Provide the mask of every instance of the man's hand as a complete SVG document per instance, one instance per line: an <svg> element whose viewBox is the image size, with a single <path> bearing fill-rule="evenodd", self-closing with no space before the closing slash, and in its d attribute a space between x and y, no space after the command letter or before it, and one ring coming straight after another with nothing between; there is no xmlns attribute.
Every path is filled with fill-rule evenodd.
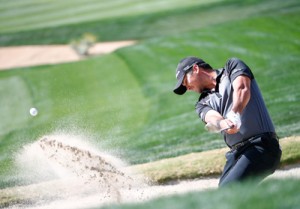
<svg viewBox="0 0 300 209"><path fill-rule="evenodd" d="M231 111L226 115L226 119L224 119L224 122L226 122L227 126L231 127L230 129L226 130L226 133L230 134L234 134L238 132L241 126L241 117L239 113L236 113L232 111Z"/></svg>
<svg viewBox="0 0 300 209"><path fill-rule="evenodd" d="M222 120L217 120L213 123L208 123L205 125L205 129L210 132L214 133L218 133L224 131L228 131L226 130L231 129L235 126L233 125L229 125L233 123L232 122L228 120L229 121L225 121L228 119L220 119Z"/></svg>
<svg viewBox="0 0 300 209"><path fill-rule="evenodd" d="M239 131L239 127L237 127L236 120L235 120L231 118L233 121L232 121L228 118L223 118L223 116L221 114L214 110L209 110L211 111L208 111L205 118L205 122L210 125L208 126L210 127L206 127L207 129L211 129L212 132L219 132L223 130L228 134L234 134L238 132Z"/></svg>
<svg viewBox="0 0 300 209"><path fill-rule="evenodd" d="M226 116L226 118L232 122L237 128L238 129L240 128L241 124L241 117L239 113L236 113L232 111L230 111Z"/></svg>
<svg viewBox="0 0 300 209"><path fill-rule="evenodd" d="M228 119L224 119L220 121L220 127L228 134L234 134L238 132L239 130L234 124L233 122Z"/></svg>

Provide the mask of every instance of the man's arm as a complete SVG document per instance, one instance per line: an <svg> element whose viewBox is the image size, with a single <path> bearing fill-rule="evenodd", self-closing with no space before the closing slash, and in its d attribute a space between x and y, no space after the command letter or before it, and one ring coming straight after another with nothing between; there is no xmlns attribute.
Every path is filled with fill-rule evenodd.
<svg viewBox="0 0 300 209"><path fill-rule="evenodd" d="M236 113L240 113L241 114L248 103L250 99L251 95L251 89L250 91L251 80L249 77L242 75L240 76L239 76L234 80L232 84L233 88L233 102L232 111Z"/></svg>
<svg viewBox="0 0 300 209"><path fill-rule="evenodd" d="M214 101L218 100L219 99L214 99L215 96L219 98L221 98L221 94L219 97L217 94L212 95L206 94L202 94L199 100L196 104L196 106L195 108L197 113L204 123L209 123L218 129L228 128L229 126L226 124L224 124L224 119L222 115L217 111L217 105L214 105Z"/></svg>
<svg viewBox="0 0 300 209"><path fill-rule="evenodd" d="M233 106L231 110L232 112L236 113L241 114L244 109L248 103L250 99L251 95L250 87L251 83L251 79L247 76L241 75L236 78L232 83L234 91L233 92ZM211 110L206 113L205 117L205 121L206 123L210 123L216 127L220 129L231 127L231 128L225 131L229 134L234 134L238 132L240 128L236 126L235 121L231 121L230 118L225 119L220 113L214 110Z"/></svg>
<svg viewBox="0 0 300 209"><path fill-rule="evenodd" d="M231 111L226 115L227 121L228 119L227 124L229 124L232 128L225 131L229 134L234 134L238 132L240 128L241 124L241 120L240 115L241 114L248 103L250 99L251 95L251 80L248 76L242 75L238 76L232 83L233 89L233 105Z"/></svg>
<svg viewBox="0 0 300 209"><path fill-rule="evenodd" d="M228 129L225 131L229 134L230 134L234 131L235 131L233 123L229 120L225 118L218 112L214 110L210 110L206 113L205 118L205 122L208 123L212 124L215 127L220 130L224 129Z"/></svg>

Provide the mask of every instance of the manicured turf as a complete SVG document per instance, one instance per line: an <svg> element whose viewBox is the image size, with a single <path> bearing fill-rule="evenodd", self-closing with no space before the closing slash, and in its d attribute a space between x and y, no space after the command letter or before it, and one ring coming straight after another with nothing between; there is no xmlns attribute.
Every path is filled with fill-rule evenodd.
<svg viewBox="0 0 300 209"><path fill-rule="evenodd" d="M172 0L172 4L167 0L154 0L150 1L142 0L129 0L125 1L119 0L112 1L106 0L97 1L93 0L79 1L81 0L63 1L56 0L50 1L29 0L23 1L9 1L1 0L0 19L0 32L6 32L19 31L50 27L55 27L63 25L68 25L76 23L89 22L97 20L122 18L130 16L150 14L159 12L163 12L171 10L182 9L201 5L202 6L216 2L225 1L223 0L207 0L195 1L189 0L185 1L184 6L180 0Z"/></svg>
<svg viewBox="0 0 300 209"><path fill-rule="evenodd" d="M212 135L205 132L201 123L194 112L194 106L198 96L192 93L182 97L170 94L174 84L170 79L174 76L174 70L178 61L183 57L189 55L199 55L215 68L222 67L228 57L236 56L244 60L252 69L260 85L268 107L277 128L278 133L281 137L295 134L299 134L299 112L297 111L299 102L299 85L298 81L299 75L297 68L300 62L299 58L299 43L296 43L299 38L299 30L296 26L299 22L298 15L292 14L290 15L275 16L263 18L252 18L246 21L237 21L192 32L165 38L154 39L142 45L121 50L117 52L127 63L140 81L144 92L152 101L150 112L154 112L146 122L145 131L139 136L140 142L138 149L145 149L155 153L155 157L163 157L170 156L217 147L223 144L218 135ZM279 23L284 31L290 31L283 36L282 31L278 29ZM156 130L160 130L157 134L153 134Z"/></svg>
<svg viewBox="0 0 300 209"><path fill-rule="evenodd" d="M208 26L220 24L237 19L241 20L254 16L259 16L280 15L293 12L296 14L299 9L299 4L298 0L266 0L262 1L254 0L236 1L238 0L209 1L205 0L199 1L186 0L183 6L181 1L177 1L172 0L172 4L163 5L169 1L166 0L162 1L139 1L141 5L147 4L142 10L146 8L147 12L142 14L136 8L129 5L127 8L128 14L113 12L117 10L123 10L123 6L120 1L114 2L113 4L101 1L97 2L94 1L93 7L88 6L88 0L84 8L87 11L78 18L76 6L81 7L83 6L76 1L52 1L46 4L55 5L56 10L51 10L51 14L39 12L39 7L42 6L41 10L45 8L44 3L36 4L35 14L30 8L26 17L12 19L9 15L14 11L14 9L10 9L8 14L0 12L0 45L17 45L40 44L68 44L72 40L82 36L86 32L92 33L96 35L100 41L106 41L130 39L144 40L153 37L164 36L172 34L179 34L193 30L200 30ZM103 7L111 13L104 12L104 17L96 17L94 8L98 9L104 5L109 7ZM26 12L26 8L22 5L14 5L15 10ZM46 17L58 15L59 19L50 19ZM3 1L1 5L12 4L11 1ZM161 7L154 7L158 2L162 3ZM67 8L65 4L71 4L67 7L73 6L73 9ZM36 0L29 0L26 2L36 2ZM101 12L96 12L97 15L103 15ZM71 24L70 23L72 19L77 21ZM69 12L63 12L65 8ZM27 18L31 19L29 24ZM84 17L93 17L90 19ZM57 9L60 5L61 9ZM17 16L19 13L13 14ZM27 21L26 25L23 21ZM5 9L7 7L1 6Z"/></svg>
<svg viewBox="0 0 300 209"><path fill-rule="evenodd" d="M189 55L199 55L216 68L223 66L227 58L234 56L243 59L252 69L261 88L271 115L274 121L280 136L299 135L300 131L298 104L299 104L299 44L299 3L293 0L288 1L276 1L276 6L266 8L273 1L255 1L252 7L244 7L242 19L236 11L242 3L231 1L228 7L225 3L207 10L201 20L209 23L194 27L194 21L184 21L187 13L173 12L168 13L173 22L185 22L185 28L178 32L165 30L165 25L154 22L152 30L155 31L145 40L135 46L122 49L110 55L92 58L76 63L28 68L0 72L0 94L2 98L0 114L2 121L0 127L0 187L18 184L18 176L11 175L15 168L13 162L14 154L25 144L36 140L43 135L57 132L83 134L100 148L109 150L130 163L141 163L188 153L221 147L225 146L220 136L207 133L194 111L194 105L198 96L191 93L181 97L174 95L172 91L175 81L175 69L178 61L183 57ZM39 115L33 119L28 112L33 105L39 109ZM138 20L133 17L126 20L128 25ZM139 37L129 36L125 38L146 38L145 32ZM161 37L153 38L160 30L164 31ZM32 39L42 42L42 35ZM146 16L155 19L155 13ZM150 20L145 27L152 25ZM3 41L8 36L1 36ZM32 30L29 34L35 34Z"/></svg>

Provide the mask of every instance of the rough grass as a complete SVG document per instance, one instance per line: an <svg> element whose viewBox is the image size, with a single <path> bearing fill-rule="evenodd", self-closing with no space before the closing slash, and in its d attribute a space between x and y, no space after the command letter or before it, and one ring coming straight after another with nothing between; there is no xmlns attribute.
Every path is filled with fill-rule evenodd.
<svg viewBox="0 0 300 209"><path fill-rule="evenodd" d="M145 123L144 129L137 133L137 139L136 144L131 144L138 150L146 150L147 154L141 153L141 157L137 157L135 163L141 163L140 159L146 157L149 162L160 158L173 157L192 152L198 152L210 149L224 147L224 143L221 136L207 133L194 111L194 105L199 96L190 92L181 97L171 93L174 85L170 78L175 77L173 73L177 63L181 58L190 55L200 56L215 68L222 67L228 58L234 56L243 59L251 68L260 87L270 114L275 124L277 133L281 138L286 136L299 135L300 128L298 107L300 96L299 92L300 84L296 78L300 75L296 67L300 64L298 46L299 30L296 26L299 22L299 15L293 13L284 15L278 15L270 17L259 17L208 27L204 29L178 35L154 39L139 45L116 52L127 64L133 73L139 80L143 92L150 101L150 108L148 117ZM290 31L283 35L281 31ZM278 30L279 23L282 30ZM276 44L280 42L280 47Z"/></svg>
<svg viewBox="0 0 300 209"><path fill-rule="evenodd" d="M189 179L205 177L217 175L221 174L223 167L225 163L225 153L229 150L226 148L222 148L224 149L219 149L201 152L199 153L192 153L185 155L161 160L143 164L132 166L131 169L135 170L143 174L151 180L156 183L165 183L169 181L175 181L185 179ZM281 147L283 152L280 166L283 167L287 165L298 163L300 162L300 137L288 137L280 140Z"/></svg>
<svg viewBox="0 0 300 209"><path fill-rule="evenodd" d="M181 208L196 209L202 208L209 209L254 209L252 208L261 209L299 209L300 200L299 197L300 183L299 179L288 179L286 180L271 180L263 183L258 186L251 181L240 184L236 184L231 186L216 190L189 193L182 195L175 195L168 197L164 197L143 203L113 205L101 207L103 209L157 209L155 208L164 209L183 209Z"/></svg>

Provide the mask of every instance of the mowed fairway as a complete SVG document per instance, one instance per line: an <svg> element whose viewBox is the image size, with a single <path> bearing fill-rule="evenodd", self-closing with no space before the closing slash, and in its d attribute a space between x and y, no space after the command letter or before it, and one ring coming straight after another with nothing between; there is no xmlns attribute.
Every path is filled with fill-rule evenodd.
<svg viewBox="0 0 300 209"><path fill-rule="evenodd" d="M21 1L9 1L1 0L0 19L0 32L7 32L27 30L49 27L56 27L58 26L84 22L122 17L123 18L128 16L149 14L157 12L162 12L170 10L186 8L193 6L198 6L216 2L225 1L223 0L207 0L195 1L191 0L185 1L184 5L182 5L182 1L178 0L172 0L172 2L165 0L154 0L150 1L130 0L125 1L121 0L109 1L111 0L102 0L98 1L92 0L83 1L79 0L69 1L58 1L60 0L48 1L31 0Z"/></svg>
<svg viewBox="0 0 300 209"><path fill-rule="evenodd" d="M200 1L188 0L184 2L175 0L149 1L138 1L132 0L107 2L109 1L79 1L62 1L38 2L29 0L27 1L3 1L0 10L0 45L19 45L42 44L68 44L72 40L77 38L88 32L96 35L100 41L108 41L132 39L140 40L173 34L181 34L193 30L201 30L205 27L224 23L237 20L241 20L256 16L276 16L284 14L297 13L299 5L298 0L292 0L284 1L280 0L248 1L225 0L213 1L202 0Z"/></svg>
<svg viewBox="0 0 300 209"><path fill-rule="evenodd" d="M254 72L280 137L300 135L299 91L300 39L300 3L294 0L278 1L246 1L245 5L237 1L215 1L216 6L205 1L186 1L186 8L181 9L180 1L170 4L165 1L146 1L140 5L141 10L136 9L137 4L133 1L102 1L90 1L83 4L76 1L50 1L44 4L33 1L3 1L0 14L0 40L3 45L28 44L36 43L45 44L41 27L50 27L44 30L56 34L61 28L72 31L76 29L78 34L84 33L85 25L114 25L114 20L125 23L126 28L138 22L145 12L148 20L169 20L162 25L155 21L146 21L145 28L149 33L134 33L124 30L124 37L120 32L122 28L115 31L117 35L110 36L112 40L124 38L141 40L137 45L121 49L109 55L88 58L80 62L15 69L0 72L1 119L0 130L0 188L25 184L22 173L14 162L14 157L24 145L34 142L44 135L61 134L80 135L99 149L107 151L132 164L142 163L189 153L224 147L224 143L220 135L207 133L202 123L194 111L194 105L199 96L190 92L184 96L177 96L172 92L175 81L175 69L179 60L184 56L193 55L199 56L216 68L222 67L229 57L238 57L244 60ZM165 25L185 22L181 28L167 31ZM68 14L68 6L76 5L79 16ZM50 42L55 43L67 42L71 36L63 40L57 36L52 36ZM196 13L192 7L207 4L207 10ZM29 115L30 107L36 107L40 113L35 117ZM291 184L286 184L285 191L292 193ZM39 20L30 21L37 13L41 14ZM231 15L242 8L243 14ZM107 14L98 12L98 8L108 12ZM114 32L107 30L106 37ZM120 21L120 16L124 16L125 22ZM28 39L21 39L25 33ZM272 184L267 184L270 191ZM75 22L79 25L68 25ZM58 15L52 15L54 10Z"/></svg>

